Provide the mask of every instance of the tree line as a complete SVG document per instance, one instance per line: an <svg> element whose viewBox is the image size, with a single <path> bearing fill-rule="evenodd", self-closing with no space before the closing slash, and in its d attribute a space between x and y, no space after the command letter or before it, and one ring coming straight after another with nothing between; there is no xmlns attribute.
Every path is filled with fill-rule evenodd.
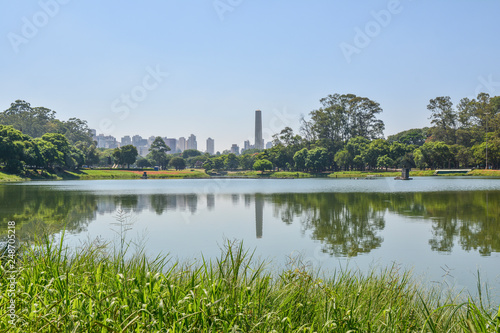
<svg viewBox="0 0 500 333"><path fill-rule="evenodd" d="M19 173L25 166L43 169L78 169L85 165L105 167L116 166L145 168L155 166L165 169L203 168L208 171L233 170L240 169L302 171L316 173L341 170L367 170L405 167L432 168L458 168L483 167L500 168L500 96L491 97L485 93L481 93L474 99L462 98L455 108L449 96L441 96L430 100L427 107L432 126L408 130L383 138L384 122L376 117L383 111L380 105L366 97L360 97L353 94L332 94L320 100L320 107L301 119L300 135L295 133L289 126L273 136L273 147L265 150L249 150L240 155L226 153L213 156L194 150L187 150L181 153L169 154L170 149L161 137L155 138L146 157L139 157L136 147L129 145L114 149L97 148L86 121L75 118L64 121L56 119L55 111L42 107L33 107L25 101L18 100L11 104L10 108L0 113L0 161L8 172Z"/></svg>

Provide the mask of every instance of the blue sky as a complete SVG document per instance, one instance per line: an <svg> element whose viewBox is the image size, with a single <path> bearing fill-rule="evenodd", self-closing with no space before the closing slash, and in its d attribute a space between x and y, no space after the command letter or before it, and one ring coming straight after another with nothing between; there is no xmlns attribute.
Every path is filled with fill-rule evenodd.
<svg viewBox="0 0 500 333"><path fill-rule="evenodd" d="M253 140L254 110L263 110L264 137L269 140L272 134L288 126L299 132L299 118L320 107L319 99L333 93L353 93L379 102L384 111L379 117L386 123L385 136L410 128L429 126L428 99L449 95L456 105L462 97L473 97L481 91L500 96L500 19L500 1L420 0L351 1L239 0L161 1L87 1L67 0L15 1L0 0L0 110L6 110L15 99L23 99L35 106L43 106L55 110L59 118L79 117L88 121L90 127L119 138L125 135L187 137L192 133L198 137L198 149L204 150L207 136L215 139L216 150L225 150L234 142L241 146L244 140Z"/></svg>

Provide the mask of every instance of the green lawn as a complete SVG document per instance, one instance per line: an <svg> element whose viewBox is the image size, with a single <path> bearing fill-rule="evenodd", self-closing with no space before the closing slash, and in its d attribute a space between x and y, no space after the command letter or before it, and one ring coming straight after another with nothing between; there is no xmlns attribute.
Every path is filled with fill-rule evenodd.
<svg viewBox="0 0 500 333"><path fill-rule="evenodd" d="M0 171L0 182L7 182L16 181L20 181L24 180L22 177L15 175L5 173Z"/></svg>

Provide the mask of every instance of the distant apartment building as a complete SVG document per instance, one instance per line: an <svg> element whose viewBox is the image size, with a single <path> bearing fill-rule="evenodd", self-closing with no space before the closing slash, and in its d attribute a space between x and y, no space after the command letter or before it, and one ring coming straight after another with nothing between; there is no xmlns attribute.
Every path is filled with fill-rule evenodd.
<svg viewBox="0 0 500 333"><path fill-rule="evenodd" d="M115 137L111 136L112 135L106 136L103 134L99 134L96 138L97 144L97 148L112 148L110 149L118 148L119 145Z"/></svg>
<svg viewBox="0 0 500 333"><path fill-rule="evenodd" d="M180 137L177 143L177 148L179 152L182 152L187 149L187 143L185 138L184 137Z"/></svg>
<svg viewBox="0 0 500 333"><path fill-rule="evenodd" d="M266 149L269 149L273 147L273 143L271 142L267 142L265 146Z"/></svg>
<svg viewBox="0 0 500 333"><path fill-rule="evenodd" d="M136 147L147 146L148 144L148 143L147 139L143 139L142 136L138 135L134 135L132 138L132 145L134 145Z"/></svg>
<svg viewBox="0 0 500 333"><path fill-rule="evenodd" d="M121 138L121 146L130 145L132 144L132 140L130 136L127 135Z"/></svg>
<svg viewBox="0 0 500 333"><path fill-rule="evenodd" d="M149 147L147 146L139 146L141 147L136 147L139 155L142 157L146 157L148 155L149 151Z"/></svg>
<svg viewBox="0 0 500 333"><path fill-rule="evenodd" d="M197 145L196 136L193 134L191 134L187 141L187 149L192 149L197 150Z"/></svg>
<svg viewBox="0 0 500 333"><path fill-rule="evenodd" d="M215 154L214 143L214 139L213 139L209 137L206 141L206 152L210 154L210 155L214 155Z"/></svg>
<svg viewBox="0 0 500 333"><path fill-rule="evenodd" d="M236 144L232 144L231 149L230 148L231 153L238 155L239 155L239 146Z"/></svg>
<svg viewBox="0 0 500 333"><path fill-rule="evenodd" d="M151 145L154 141L156 138L156 136L150 136L148 139L148 145Z"/></svg>
<svg viewBox="0 0 500 333"><path fill-rule="evenodd" d="M168 154L172 154L177 152L177 139L173 138L169 138L165 137L164 139L165 143L170 149L171 150L166 153Z"/></svg>

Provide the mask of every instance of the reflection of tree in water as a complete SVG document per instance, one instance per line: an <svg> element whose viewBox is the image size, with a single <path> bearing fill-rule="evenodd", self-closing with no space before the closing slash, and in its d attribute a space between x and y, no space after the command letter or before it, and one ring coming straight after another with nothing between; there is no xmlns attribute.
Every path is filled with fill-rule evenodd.
<svg viewBox="0 0 500 333"><path fill-rule="evenodd" d="M489 255L493 252L500 252L500 191L472 191L456 192L406 193L333 193L299 194L277 194L270 197L275 207L275 214L281 216L282 221L289 224L299 217L305 229L312 231L312 237L323 242L325 252L339 256L354 256L359 253L368 252L381 245L382 239L376 232L385 228L384 215L385 210L405 216L431 220L433 225L433 233L429 243L433 251L451 252L456 239L465 251L478 250L481 255Z"/></svg>
<svg viewBox="0 0 500 333"><path fill-rule="evenodd" d="M482 191L480 192L463 192L441 193L431 193L423 199L429 216L433 218L433 237L429 242L433 250L450 252L454 244L454 240L458 237L459 244L465 251L478 250L481 255L489 255L493 252L500 252L500 225L499 221L500 211L500 192L490 192Z"/></svg>
<svg viewBox="0 0 500 333"><path fill-rule="evenodd" d="M311 230L313 239L319 240L324 244L323 251L338 256L355 256L360 253L366 253L380 246L383 240L377 233L385 227L384 215L385 207L383 198L384 194L350 193L310 193L308 194L280 194L272 195L271 199L277 211L285 223L292 223L295 217L300 215L302 224L306 230Z"/></svg>
<svg viewBox="0 0 500 333"><path fill-rule="evenodd" d="M457 192L406 193L312 193L302 194L244 195L243 200L233 195L223 198L241 206L250 206L252 199L256 202L256 237L262 237L262 211L264 202L272 203L275 215L288 225L299 219L305 230L310 230L313 238L322 241L324 251L336 256L354 256L360 253L365 253L380 246L383 240L378 233L385 228L384 214L387 210L406 217L413 217L432 221L433 233L429 243L433 250L449 252L457 242L466 251L476 250L483 255L489 255L493 252L500 252L500 191L455 191ZM28 238L45 233L56 233L65 228L68 232L77 233L85 231L89 223L95 219L96 214L112 214L119 208L126 212L140 213L144 210L149 210L161 215L169 211L183 211L196 212L199 199L197 194L144 194L98 195L92 192L72 191L63 191L46 186L2 185L0 189L0 236L6 236L6 225L9 220L15 220L17 233L22 238ZM215 195L209 193L206 197L208 210L215 208Z"/></svg>
<svg viewBox="0 0 500 333"><path fill-rule="evenodd" d="M23 239L31 239L36 235L56 233L65 228L67 232L78 233L85 231L89 222L95 219L95 215L97 207L97 199L96 195L84 192L68 191L56 191L48 187L34 186L0 186L0 224L5 226L10 219L16 222L16 234ZM4 234L7 228L2 228L0 234Z"/></svg>

